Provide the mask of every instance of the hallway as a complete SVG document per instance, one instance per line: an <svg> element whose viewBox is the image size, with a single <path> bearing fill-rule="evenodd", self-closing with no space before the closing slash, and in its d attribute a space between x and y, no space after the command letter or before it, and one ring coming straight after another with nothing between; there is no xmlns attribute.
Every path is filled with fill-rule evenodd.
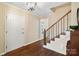
<svg viewBox="0 0 79 59"><path fill-rule="evenodd" d="M5 2L4 4L4 2L0 4L0 16L1 14L0 19L0 55L3 56L1 55L8 56L63 56L67 55L67 49L69 48L66 48L68 40L72 39L71 38L71 31L73 29L69 27L71 26L72 28L75 24L77 27L77 22L79 15L78 15L79 13L77 12L76 12L79 7L79 3L71 2L41 2L42 3L36 2Z"/></svg>

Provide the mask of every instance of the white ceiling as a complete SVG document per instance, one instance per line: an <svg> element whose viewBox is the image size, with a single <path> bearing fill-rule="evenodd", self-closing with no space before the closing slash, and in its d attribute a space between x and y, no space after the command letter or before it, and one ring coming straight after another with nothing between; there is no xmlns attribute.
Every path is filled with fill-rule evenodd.
<svg viewBox="0 0 79 59"><path fill-rule="evenodd" d="M48 16L53 12L49 9L57 6L58 6L65 3L66 2L37 2L37 7L36 8L32 13L37 16ZM23 9L26 9L25 2L7 2L10 4L14 5Z"/></svg>

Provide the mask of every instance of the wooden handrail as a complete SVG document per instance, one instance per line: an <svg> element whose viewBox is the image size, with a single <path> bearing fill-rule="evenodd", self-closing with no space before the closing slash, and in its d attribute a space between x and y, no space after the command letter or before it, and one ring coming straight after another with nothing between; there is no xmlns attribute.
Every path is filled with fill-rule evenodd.
<svg viewBox="0 0 79 59"><path fill-rule="evenodd" d="M46 30L47 31L51 28L57 23L61 20L67 15L71 12L71 10L68 12L57 21Z"/></svg>

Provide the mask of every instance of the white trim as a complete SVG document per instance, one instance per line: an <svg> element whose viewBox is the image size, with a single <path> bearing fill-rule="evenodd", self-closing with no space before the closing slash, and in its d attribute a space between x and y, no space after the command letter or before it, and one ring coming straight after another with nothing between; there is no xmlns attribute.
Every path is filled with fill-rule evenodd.
<svg viewBox="0 0 79 59"><path fill-rule="evenodd" d="M5 52L1 53L0 52L0 56L1 56L7 53Z"/></svg>
<svg viewBox="0 0 79 59"><path fill-rule="evenodd" d="M43 39L39 39L34 41L33 41L23 45L26 46L33 43L38 41Z"/></svg>
<svg viewBox="0 0 79 59"><path fill-rule="evenodd" d="M3 53L7 53L7 49L6 48L7 44L6 40L7 42L6 37L6 25L7 15L4 16L6 16L5 19L5 52Z"/></svg>
<svg viewBox="0 0 79 59"><path fill-rule="evenodd" d="M23 47L23 46L26 46L42 39L38 39L38 40L33 41L23 45L23 46L19 47L16 49ZM0 55L3 55L11 51L5 51L4 53L2 53ZM13 50L10 50L13 51ZM15 50L15 49L14 50Z"/></svg>

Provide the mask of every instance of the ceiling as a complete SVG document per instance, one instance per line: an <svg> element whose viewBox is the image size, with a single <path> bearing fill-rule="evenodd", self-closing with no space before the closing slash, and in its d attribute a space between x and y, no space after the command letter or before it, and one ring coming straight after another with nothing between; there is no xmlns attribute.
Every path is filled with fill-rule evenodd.
<svg viewBox="0 0 79 59"><path fill-rule="evenodd" d="M66 3L64 2L37 2L37 7L36 8L32 13L33 15L40 16L44 17L47 16L51 15L52 12L50 8L52 8L60 5ZM25 2L8 2L8 3L16 6L26 10L26 7Z"/></svg>

